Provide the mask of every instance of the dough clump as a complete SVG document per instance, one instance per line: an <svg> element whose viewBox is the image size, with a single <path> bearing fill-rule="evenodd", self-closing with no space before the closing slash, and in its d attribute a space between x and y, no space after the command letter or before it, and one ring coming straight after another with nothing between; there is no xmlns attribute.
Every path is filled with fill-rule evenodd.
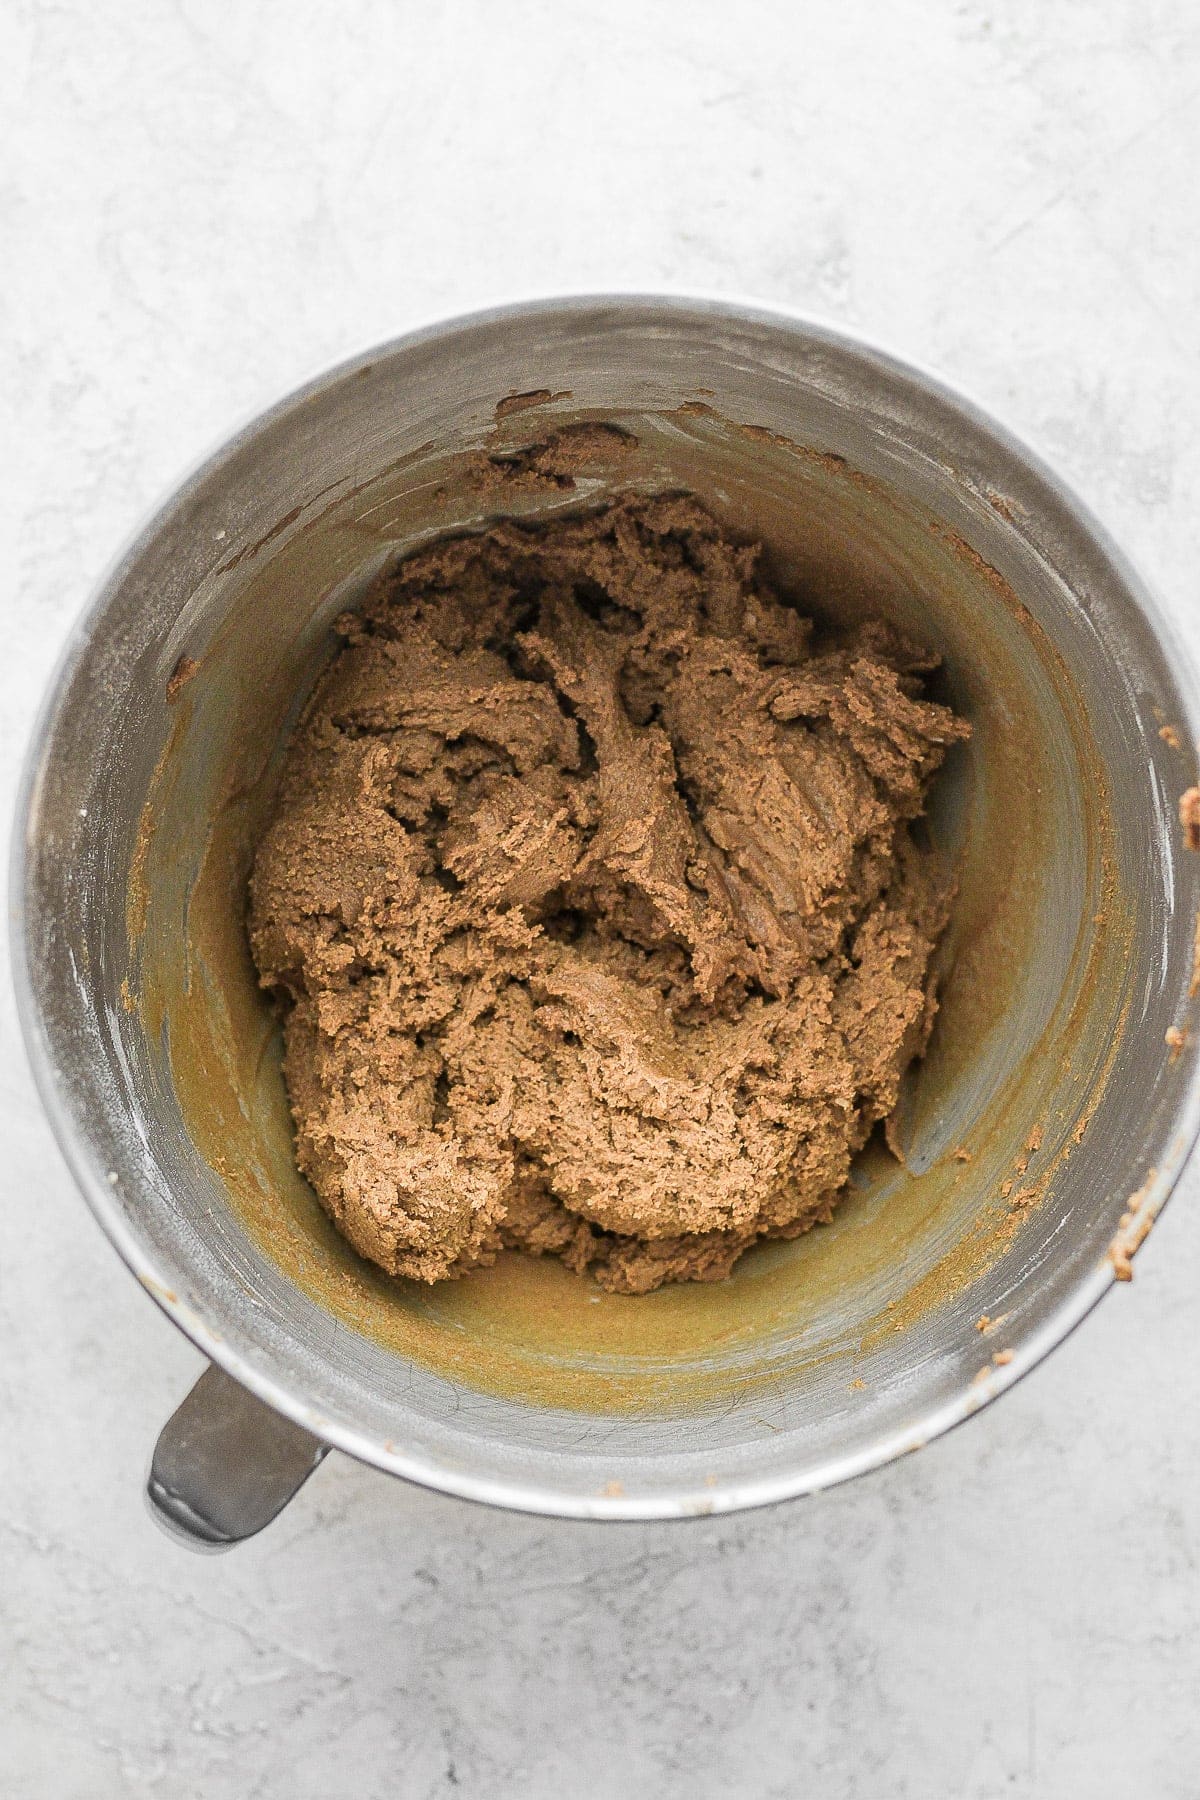
<svg viewBox="0 0 1200 1800"><path fill-rule="evenodd" d="M530 525L508 521L418 550L378 579L360 611L337 621L344 645L319 683L287 754L277 809L251 875L250 939L262 983L286 999L285 1065L300 1167L351 1244L389 1272L430 1282L463 1274L509 1247L555 1255L611 1290L640 1294L669 1281L720 1279L758 1237L792 1237L829 1217L871 1128L893 1115L904 1070L925 1048L936 1009L930 957L947 920L952 881L910 832L947 748L970 727L921 691L934 660L878 622L827 644L758 574L759 547L735 542L694 498L626 498L597 513Z"/></svg>

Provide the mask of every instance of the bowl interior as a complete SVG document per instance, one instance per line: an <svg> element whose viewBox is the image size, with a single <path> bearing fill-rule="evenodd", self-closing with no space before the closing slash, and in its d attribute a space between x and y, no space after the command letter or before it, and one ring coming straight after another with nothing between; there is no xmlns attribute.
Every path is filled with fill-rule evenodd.
<svg viewBox="0 0 1200 1800"><path fill-rule="evenodd" d="M63 1104L78 1135L80 1161L144 1274L190 1330L309 1422L374 1460L461 1490L566 1510L651 1511L726 1505L812 1486L919 1440L1019 1373L1105 1286L1104 1254L1127 1196L1155 1165L1166 1184L1187 1149L1193 1051L1170 1059L1163 1036L1189 1009L1197 879L1174 858L1173 799L1193 779L1195 720L1129 577L1028 460L959 405L883 359L807 328L712 308L631 303L528 310L426 335L337 373L244 434L169 505L114 574L57 699L32 811L28 955ZM939 689L976 728L939 777L930 831L961 864L960 898L941 955L943 1010L905 1098L906 1165L870 1145L832 1226L748 1254L728 1283L614 1297L551 1262L505 1255L492 1270L430 1289L385 1278L349 1251L294 1168L275 1017L256 988L244 934L245 881L291 721L332 646L330 622L386 561L437 532L594 505L628 488L693 490L735 529L764 540L774 581L824 623L883 613L943 655ZM525 448L596 419L616 425L567 490L538 476Z"/></svg>

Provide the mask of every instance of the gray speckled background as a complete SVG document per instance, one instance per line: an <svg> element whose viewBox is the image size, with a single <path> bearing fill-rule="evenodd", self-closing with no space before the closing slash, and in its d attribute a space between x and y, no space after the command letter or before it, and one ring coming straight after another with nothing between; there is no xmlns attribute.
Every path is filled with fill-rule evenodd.
<svg viewBox="0 0 1200 1800"><path fill-rule="evenodd" d="M0 662L0 752L5 812L37 693L96 572L160 490L227 428L325 361L423 318L534 290L661 284L757 294L831 316L941 369L1046 451L1107 519L1198 649L1200 16L1187 0L893 0L892 5L448 0L440 5L125 0L119 8L11 0L0 21L0 404L17 426L0 450L5 643ZM75 1194L33 1098L5 984L0 1059L6 1162L0 1250L0 1793L31 1800L447 1797L820 1796L822 1800L991 1800L1000 1796L1190 1799L1200 1790L1200 1350L1192 1296L1200 1234L1190 1177L1121 1290L1044 1370L949 1440L849 1489L769 1513L687 1526L570 1526L489 1513L413 1490L333 1457L272 1531L226 1559L191 1558L156 1533L139 1493L152 1438L200 1362L124 1273Z"/></svg>

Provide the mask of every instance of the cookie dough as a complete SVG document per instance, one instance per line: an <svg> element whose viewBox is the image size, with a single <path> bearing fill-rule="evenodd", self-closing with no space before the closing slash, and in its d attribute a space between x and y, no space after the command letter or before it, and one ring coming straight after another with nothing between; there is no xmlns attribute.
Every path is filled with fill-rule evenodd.
<svg viewBox="0 0 1200 1800"><path fill-rule="evenodd" d="M911 834L936 768L969 726L921 692L934 660L878 622L829 643L757 573L758 547L734 542L692 497L637 498L535 526L508 521L407 555L336 628L346 641L317 688L288 752L277 809L252 871L250 937L262 983L285 998L285 1066L300 1165L338 1226L362 1254L392 1273L431 1282L465 1273L508 1247L557 1255L612 1290L640 1294L668 1281L720 1279L758 1237L791 1237L830 1217L857 1149L894 1111L904 1069L925 1048L937 1004L929 965L952 895L947 871Z"/></svg>

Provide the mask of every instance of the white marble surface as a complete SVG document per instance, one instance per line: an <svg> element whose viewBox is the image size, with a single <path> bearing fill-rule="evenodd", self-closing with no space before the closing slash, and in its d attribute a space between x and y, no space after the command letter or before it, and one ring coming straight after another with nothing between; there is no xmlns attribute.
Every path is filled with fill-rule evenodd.
<svg viewBox="0 0 1200 1800"><path fill-rule="evenodd" d="M4 653L0 658L0 732L5 808L38 689L94 575L148 504L211 440L326 360L426 317L533 290L641 284L752 292L834 317L938 366L1044 448L1106 518L1198 646L1200 21L1191 0L892 0L891 5L643 0L343 4L10 0L0 23L0 179L3 448ZM156 1534L139 1494L151 1438L200 1363L125 1274L76 1195L33 1099L5 985L0 1083L6 1162L0 1268L0 1792L27 1800L452 1797L767 1796L1191 1800L1200 1789L1200 1362L1193 1295L1200 1236L1195 1170L1121 1290L1047 1367L969 1427L887 1472L812 1502L727 1521L656 1527L565 1525L491 1513L421 1493L333 1457L275 1529L226 1559L194 1559Z"/></svg>

